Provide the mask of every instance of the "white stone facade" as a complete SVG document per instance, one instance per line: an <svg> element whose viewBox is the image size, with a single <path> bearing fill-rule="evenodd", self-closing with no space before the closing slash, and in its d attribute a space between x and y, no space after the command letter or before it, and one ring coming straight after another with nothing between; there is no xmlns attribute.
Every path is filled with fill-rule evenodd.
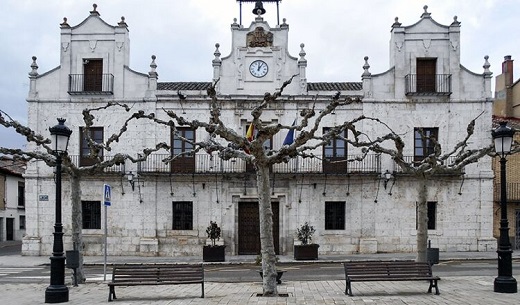
<svg viewBox="0 0 520 305"><path fill-rule="evenodd" d="M338 91L344 96L362 96L362 102L340 108L324 122L323 127L331 127L362 115L381 119L406 140L405 154L414 155L414 127L438 127L440 144L447 151L464 137L467 124L478 116L470 148L486 147L491 141L491 74L487 66L482 74L470 72L460 64L460 25L456 20L449 26L439 25L426 11L418 22L409 26L393 25L390 42L390 70L372 75L367 58L361 82L343 83L307 83L304 44L298 56L288 54L288 25L284 22L272 27L258 15L248 28L235 23L230 26L233 34L231 54L222 57L217 44L211 70L208 64L208 83L158 83L154 57L149 73L138 73L129 68L129 35L124 19L116 27L105 23L94 9L86 20L76 26L62 24L61 61L59 67L40 75L35 61L30 75L31 85L29 95L29 126L37 132L48 136L48 128L56 124L56 117L67 118L66 123L73 131L68 151L72 157L80 154L79 128L83 126L82 109L105 106L107 102L120 102L166 119L163 109L175 111L189 119L208 120L209 102L205 91L211 80L219 80L217 91L222 102L222 116L227 125L244 134L251 119L250 109L268 92L272 92L291 76L296 75L278 103L266 111L262 121L291 125L299 111L314 104L321 110ZM195 156L195 173L179 175L159 161L169 153L164 150L160 155L140 165L127 162L124 167L105 174L81 178L81 198L85 201L101 201L103 183L112 185L112 206L108 208L108 255L178 256L202 254L202 245L206 243L205 230L211 220L220 224L227 255L242 254L240 208L242 203L257 202L255 175L247 172L243 161L227 162L202 154ZM319 254L335 254L389 252L411 252L416 250L416 208L418 185L414 178L396 173L385 189L381 173L398 171L390 157L369 155L366 160L349 165L350 170L341 174L325 175L321 159L300 159L273 166L272 185L272 201L278 203L278 229L279 253L292 253L296 229L306 221L317 229L313 241L320 244ZM427 201L437 202L435 230L428 230L432 245L443 251L493 251L497 245L492 233L493 174L489 157L466 167L463 176L440 177L429 185ZM27 255L51 254L54 217L54 191L53 170L40 162L32 162L26 171L27 195L27 232L22 251ZM123 139L105 157L118 152L134 154L159 142L171 143L170 129L141 121L132 121ZM113 87L98 95L90 95L85 92L71 92L71 74L84 74L83 67L91 59L102 60L103 74L113 74ZM446 94L419 94L408 77L417 74L417 58L435 59L435 74L452 85ZM123 110L97 111L94 126L103 127L104 140L118 131L129 114ZM174 218L172 202L190 202L193 209L192 230L172 230ZM84 255L102 255L104 224L102 220L100 229L83 229ZM344 229L326 230L326 202L339 202L345 205ZM63 185L63 219L66 249L71 249L71 223L70 184L65 174ZM269 67L265 76L255 77L248 70L254 60L262 60ZM375 136L388 132L381 125L365 121L362 130ZM258 45L248 45L248 35L260 27L265 31L258 35ZM123 174L130 172L140 175L133 190ZM280 147L286 134L277 134L272 141L274 150ZM196 139L207 138L202 130L196 133ZM48 195L49 202L38 201L40 195ZM348 148L348 155L360 154L354 148ZM320 149L313 152L320 157L324 152ZM106 216L101 208L101 220Z"/></svg>

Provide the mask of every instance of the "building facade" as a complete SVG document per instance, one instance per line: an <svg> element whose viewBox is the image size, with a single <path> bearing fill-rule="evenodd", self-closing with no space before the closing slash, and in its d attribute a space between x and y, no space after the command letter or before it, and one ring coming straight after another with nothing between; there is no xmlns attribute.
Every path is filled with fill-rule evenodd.
<svg viewBox="0 0 520 305"><path fill-rule="evenodd" d="M517 131L514 137L515 141L520 142L520 79L514 81L513 60L511 55L504 56L501 74L496 77L495 82L495 97L493 107L493 119L497 128L500 121L508 121L508 126L512 127ZM520 249L520 154L515 154L507 157L506 170L506 185L508 208L507 212L508 216L510 241L513 249ZM494 191L494 236L498 238L500 225L500 189L501 185L500 178L500 168L499 159L497 156L492 164L495 172Z"/></svg>
<svg viewBox="0 0 520 305"><path fill-rule="evenodd" d="M24 237L26 224L25 217L25 184L23 176L25 169L25 161L15 160L4 156L0 156L0 237L0 241L11 241L15 240L20 241Z"/></svg>
<svg viewBox="0 0 520 305"><path fill-rule="evenodd" d="M208 64L208 82L158 82L159 67L153 55L148 73L136 72L129 67L129 31L124 18L116 25L106 24L95 7L87 18L76 26L61 23L60 65L40 75L35 57L30 74L29 126L42 135L62 116L73 131L68 153L77 166L92 165L83 135L84 124L82 109L103 107L109 102L123 103L168 120L164 110L173 111L189 119L208 120L210 100L205 92L215 80L223 121L245 135L252 118L251 109L261 101L265 92L273 92L292 76L293 80L278 101L263 112L262 123L291 125L304 109L323 109L335 95L361 97L363 101L339 108L324 119L323 128L330 128L363 115L382 119L389 128L404 136L406 157L411 162L424 159L432 144L417 137L418 129L436 137L446 151L464 138L467 124L477 117L471 148L485 147L491 143L491 72L486 58L482 74L469 71L460 62L460 24L456 19L448 26L434 21L426 8L417 23L405 27L396 19L391 28L389 70L372 74L368 58L360 62L361 82L307 82L305 45L301 43L299 55L289 55L289 25L284 21L273 26L258 13L247 26L235 21L231 26L232 43L230 55L221 56L218 43L213 50L214 59ZM132 120L122 138L112 151L103 151L103 159L108 160L117 152L134 154L159 142L171 143L172 150L155 153L144 162L126 164L106 169L102 174L81 177L83 232L83 252L87 255L101 255L106 216L109 255L144 255L156 256L201 255L209 222L214 220L220 225L227 255L256 254L260 251L257 189L254 168L239 159L226 161L205 152L183 157L168 163L161 162L170 155L190 151L191 147L168 128ZM369 154L361 161L333 163L361 156L362 152L345 144L344 140L336 139L312 152L317 158L295 158L272 167L271 181L275 247L278 254L292 253L297 228L307 222L317 230L312 242L318 243L320 254L394 252L412 252L416 250L416 209L419 187L415 178L404 174L387 155ZM429 239L442 251L491 251L497 248L493 235L493 175L490 158L484 158L456 175L439 176L428 187ZM30 163L26 173L28 226L22 249L25 255L42 255L51 253L54 212L53 170L38 162ZM129 114L123 110L98 111L90 132L96 142L105 141L120 130ZM65 175L63 187L63 211L66 249L72 248L70 236L71 224L70 186ZM204 131L178 128L182 137L195 141L209 137ZM112 185L112 206L102 209L102 191L104 183ZM369 134L381 135L387 132L382 125L365 121L362 129ZM264 144L273 150L281 147L286 134L278 134ZM382 173L393 173L388 179Z"/></svg>

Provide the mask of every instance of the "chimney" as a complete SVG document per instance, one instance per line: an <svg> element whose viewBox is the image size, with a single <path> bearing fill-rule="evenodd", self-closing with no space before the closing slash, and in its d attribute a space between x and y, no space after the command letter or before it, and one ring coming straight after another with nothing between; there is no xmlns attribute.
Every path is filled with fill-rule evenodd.
<svg viewBox="0 0 520 305"><path fill-rule="evenodd" d="M505 74L505 85L506 87L510 86L513 82L513 60L511 59L511 55L506 55L508 56L504 56L504 61L502 64L502 74Z"/></svg>

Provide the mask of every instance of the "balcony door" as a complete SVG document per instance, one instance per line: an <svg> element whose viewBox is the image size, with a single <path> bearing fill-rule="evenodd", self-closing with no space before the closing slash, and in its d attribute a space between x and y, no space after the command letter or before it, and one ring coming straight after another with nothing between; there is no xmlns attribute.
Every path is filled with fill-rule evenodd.
<svg viewBox="0 0 520 305"><path fill-rule="evenodd" d="M347 151L346 142L343 138L346 138L346 131L341 139L341 137L336 137L330 140L327 144L323 146L323 173L332 174L346 174L348 166L347 157ZM323 133L326 133L331 129L327 128L324 128Z"/></svg>
<svg viewBox="0 0 520 305"><path fill-rule="evenodd" d="M173 156L175 157L171 163L171 171L174 173L190 173L190 174L195 172L195 156L191 154L193 150L193 144L191 144L195 142L195 130L190 128L182 127L178 127L176 134L172 129L172 137L171 141L172 143L172 147L171 151Z"/></svg>
<svg viewBox="0 0 520 305"><path fill-rule="evenodd" d="M417 92L422 93L429 93L436 92L436 58L417 58Z"/></svg>
<svg viewBox="0 0 520 305"><path fill-rule="evenodd" d="M103 63L102 59L84 59L84 91L97 92L101 92L102 90Z"/></svg>

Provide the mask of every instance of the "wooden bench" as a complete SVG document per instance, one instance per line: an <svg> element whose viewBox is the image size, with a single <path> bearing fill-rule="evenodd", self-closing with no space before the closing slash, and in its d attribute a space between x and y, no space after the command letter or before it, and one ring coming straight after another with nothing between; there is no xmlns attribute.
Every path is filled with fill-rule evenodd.
<svg viewBox="0 0 520 305"><path fill-rule="evenodd" d="M436 295L439 295L439 291L437 282L441 278L432 275L431 266L427 263L422 263L410 261L370 261L366 262L343 262L346 279L346 286L345 295L353 296L351 284L354 282L379 281L429 281L430 283L428 293L432 293L432 288L435 288Z"/></svg>
<svg viewBox="0 0 520 305"><path fill-rule="evenodd" d="M113 266L112 279L108 284L109 288L109 295L108 300L109 302L116 298L115 290L115 286L127 286L150 285L167 285L190 284L202 284L202 293L201 298L204 298L204 270L202 264L123 264Z"/></svg>

